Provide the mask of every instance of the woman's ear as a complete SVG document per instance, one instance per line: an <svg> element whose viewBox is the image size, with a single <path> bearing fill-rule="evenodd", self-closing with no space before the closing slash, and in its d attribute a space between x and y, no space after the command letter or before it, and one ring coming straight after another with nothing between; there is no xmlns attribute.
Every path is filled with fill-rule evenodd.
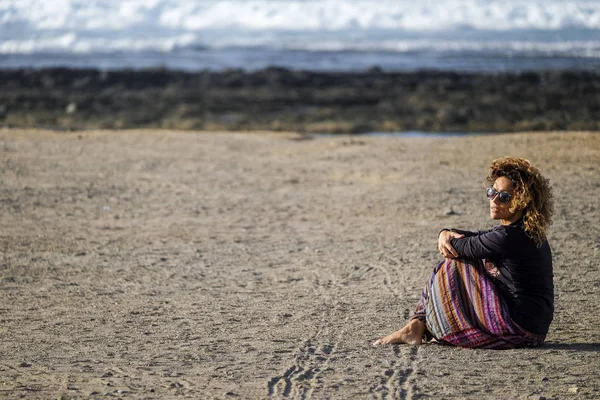
<svg viewBox="0 0 600 400"><path fill-rule="evenodd" d="M524 211L526 210L530 203L530 200L526 201L521 199L520 196L517 195L517 197L515 197L515 201L513 206L514 210L513 212Z"/></svg>
<svg viewBox="0 0 600 400"><path fill-rule="evenodd" d="M523 194L519 187L517 186L516 186L513 192L512 205L511 203L510 211L514 213L526 210L529 204L529 201L525 201L522 199L523 195Z"/></svg>

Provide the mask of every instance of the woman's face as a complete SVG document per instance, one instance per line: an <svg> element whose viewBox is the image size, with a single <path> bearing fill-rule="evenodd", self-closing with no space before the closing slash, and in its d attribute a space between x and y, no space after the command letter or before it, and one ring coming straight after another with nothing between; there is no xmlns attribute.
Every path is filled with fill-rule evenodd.
<svg viewBox="0 0 600 400"><path fill-rule="evenodd" d="M490 199L490 215L493 220L500 220L505 226L519 219L523 214L522 210L518 210L515 212L510 212L511 205L515 195L514 192L515 188L511 180L505 177L498 177L493 184L493 188L498 192L506 191L514 197L507 203L502 203L500 200L500 196L496 195L494 198Z"/></svg>

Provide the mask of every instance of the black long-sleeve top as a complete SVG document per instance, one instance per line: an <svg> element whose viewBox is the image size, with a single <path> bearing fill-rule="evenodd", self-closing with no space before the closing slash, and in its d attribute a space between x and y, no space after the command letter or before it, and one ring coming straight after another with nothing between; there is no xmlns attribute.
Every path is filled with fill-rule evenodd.
<svg viewBox="0 0 600 400"><path fill-rule="evenodd" d="M533 333L540 334L546 334L553 317L554 305L554 297L552 259L550 247L546 239L538 247L533 239L525 234L522 219L509 225L501 225L486 231L473 232L456 229L451 230L466 236L463 238L454 238L450 242L461 258L471 259L485 259L491 261L497 268L500 274L496 277L492 277L498 288L502 297L507 304L509 313L512 319L523 328Z"/></svg>

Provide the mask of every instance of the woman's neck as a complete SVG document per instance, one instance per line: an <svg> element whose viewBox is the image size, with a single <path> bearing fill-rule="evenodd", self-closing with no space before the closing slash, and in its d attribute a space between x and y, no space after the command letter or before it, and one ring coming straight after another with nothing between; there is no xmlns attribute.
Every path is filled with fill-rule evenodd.
<svg viewBox="0 0 600 400"><path fill-rule="evenodd" d="M523 217L523 211L520 211L516 213L509 219L501 219L501 223L504 225L509 225L517 221Z"/></svg>

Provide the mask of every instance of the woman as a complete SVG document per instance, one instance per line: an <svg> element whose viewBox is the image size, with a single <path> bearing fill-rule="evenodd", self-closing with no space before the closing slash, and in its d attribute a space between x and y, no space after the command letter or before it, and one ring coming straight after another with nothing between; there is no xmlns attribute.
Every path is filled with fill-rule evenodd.
<svg viewBox="0 0 600 400"><path fill-rule="evenodd" d="M430 339L461 347L502 349L542 345L553 317L554 301L551 251L545 235L553 212L552 192L549 183L529 161L521 158L502 158L492 162L487 180L490 186L487 190L491 219L500 220L502 224L488 231L473 232L456 229L444 229L439 233L438 248L445 260L437 266L423 291L415 312L406 326L393 334L375 341L373 345L405 343L416 345Z"/></svg>

